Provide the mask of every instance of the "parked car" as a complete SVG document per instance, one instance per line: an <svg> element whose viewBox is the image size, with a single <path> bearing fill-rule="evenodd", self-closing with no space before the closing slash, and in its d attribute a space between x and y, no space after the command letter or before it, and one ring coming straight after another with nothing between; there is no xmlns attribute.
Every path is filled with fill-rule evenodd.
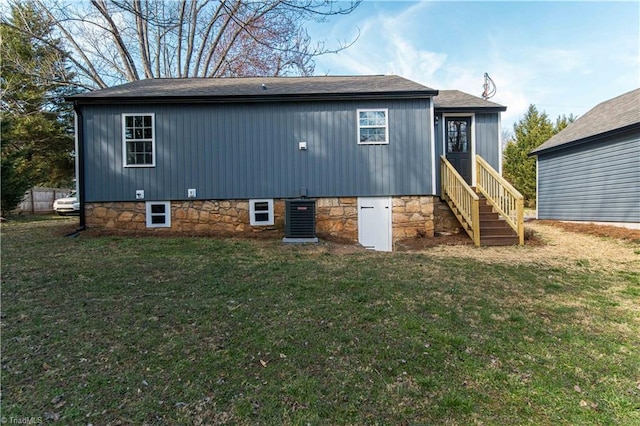
<svg viewBox="0 0 640 426"><path fill-rule="evenodd" d="M53 208L55 212L62 216L67 215L79 214L79 202L75 192L72 192L69 197L60 198L55 200L53 204Z"/></svg>

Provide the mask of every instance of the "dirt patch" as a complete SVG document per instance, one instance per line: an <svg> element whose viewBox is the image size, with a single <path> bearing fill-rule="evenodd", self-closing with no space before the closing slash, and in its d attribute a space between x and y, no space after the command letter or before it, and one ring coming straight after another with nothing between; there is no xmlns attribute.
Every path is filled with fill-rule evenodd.
<svg viewBox="0 0 640 426"><path fill-rule="evenodd" d="M469 246L473 247L473 241L464 231L456 234L443 234L437 235L432 238L413 238L401 240L395 243L395 251L417 251L442 246ZM525 244L528 246L540 246L545 244L544 242L538 234L529 229L525 233Z"/></svg>
<svg viewBox="0 0 640 426"><path fill-rule="evenodd" d="M448 233L435 235L434 237L422 237L405 239L395 242L395 251L417 251L440 246L472 246L473 242L465 232L461 232L456 234L452 234Z"/></svg>
<svg viewBox="0 0 640 426"><path fill-rule="evenodd" d="M200 231L196 232L184 231L174 231L160 228L156 229L132 230L115 229L95 228L91 227L82 231L82 235L93 237L146 237L169 238L182 238L205 237L227 239L231 239L235 238L239 239L258 240L273 240L283 237L281 230L266 230L258 232L249 232L237 233L226 231Z"/></svg>

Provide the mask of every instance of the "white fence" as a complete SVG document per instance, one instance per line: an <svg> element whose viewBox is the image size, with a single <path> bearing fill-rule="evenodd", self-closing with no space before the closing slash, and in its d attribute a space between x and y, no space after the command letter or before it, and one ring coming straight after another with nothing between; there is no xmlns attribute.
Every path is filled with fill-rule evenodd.
<svg viewBox="0 0 640 426"><path fill-rule="evenodd" d="M72 190L64 188L52 188L34 187L25 193L25 197L16 210L20 213L29 214L45 214L54 212L53 205L54 200L61 198L68 197Z"/></svg>

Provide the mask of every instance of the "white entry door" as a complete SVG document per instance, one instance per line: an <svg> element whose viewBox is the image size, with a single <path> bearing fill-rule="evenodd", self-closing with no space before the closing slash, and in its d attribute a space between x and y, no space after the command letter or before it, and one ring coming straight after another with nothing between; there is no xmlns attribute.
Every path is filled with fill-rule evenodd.
<svg viewBox="0 0 640 426"><path fill-rule="evenodd" d="M378 251L392 251L392 201L390 197L358 197L358 231L359 243L366 248Z"/></svg>

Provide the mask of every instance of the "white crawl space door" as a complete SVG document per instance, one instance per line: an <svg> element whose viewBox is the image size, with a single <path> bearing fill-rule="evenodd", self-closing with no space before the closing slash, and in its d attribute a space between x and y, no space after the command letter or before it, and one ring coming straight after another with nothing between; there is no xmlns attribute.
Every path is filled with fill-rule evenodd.
<svg viewBox="0 0 640 426"><path fill-rule="evenodd" d="M366 248L378 251L392 251L392 201L390 197L358 197L358 233L359 243Z"/></svg>

